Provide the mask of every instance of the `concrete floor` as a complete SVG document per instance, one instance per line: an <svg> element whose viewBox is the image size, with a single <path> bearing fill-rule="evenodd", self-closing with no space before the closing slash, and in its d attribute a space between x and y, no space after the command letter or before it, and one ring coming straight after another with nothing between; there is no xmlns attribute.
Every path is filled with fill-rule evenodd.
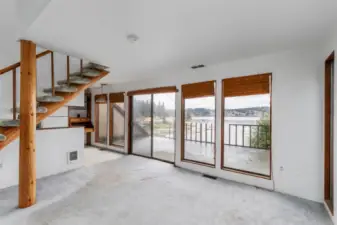
<svg viewBox="0 0 337 225"><path fill-rule="evenodd" d="M93 165L108 161L115 160L120 158L124 156L123 155L109 151L110 150L100 150L99 148L90 146L86 146L84 150L84 166L88 167Z"/></svg>
<svg viewBox="0 0 337 225"><path fill-rule="evenodd" d="M91 224L98 225L128 225L132 224L143 225L218 225L333 225L322 205L308 201L224 180L214 180L174 167L170 164L135 156L124 156L118 159L83 168L63 174L49 177L38 181L38 201L36 205L30 208L22 210L16 209L17 199L17 188L13 187L0 191L0 225L6 225L87 225Z"/></svg>

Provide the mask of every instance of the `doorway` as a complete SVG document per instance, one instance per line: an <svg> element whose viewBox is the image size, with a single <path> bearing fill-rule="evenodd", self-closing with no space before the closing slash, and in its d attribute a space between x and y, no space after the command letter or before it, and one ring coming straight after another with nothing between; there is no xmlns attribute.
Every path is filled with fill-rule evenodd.
<svg viewBox="0 0 337 225"><path fill-rule="evenodd" d="M334 166L334 159L333 161L334 154L334 150L333 152L334 147L333 143L334 139L333 137L334 133L333 122L334 124L334 52L325 60L325 86L324 125L324 150L325 154L324 159L325 160L324 165L324 194L325 202L333 216L334 202L333 204L334 192L334 180L333 178L334 174L333 170Z"/></svg>
<svg viewBox="0 0 337 225"><path fill-rule="evenodd" d="M174 163L175 153L175 86L174 88L174 93L172 90L168 91L155 93L147 93L141 92L141 94L136 94L129 96L130 106L130 129L130 148L129 152L135 155L151 158L171 163Z"/></svg>

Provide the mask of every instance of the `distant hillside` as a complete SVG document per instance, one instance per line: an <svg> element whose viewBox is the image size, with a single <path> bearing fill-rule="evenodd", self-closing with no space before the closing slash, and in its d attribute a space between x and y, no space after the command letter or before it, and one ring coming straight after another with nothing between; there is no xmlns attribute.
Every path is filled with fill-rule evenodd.
<svg viewBox="0 0 337 225"><path fill-rule="evenodd" d="M232 109L229 109L225 110L225 116L232 117L262 117L265 113L269 114L270 107L252 107L248 108Z"/></svg>
<svg viewBox="0 0 337 225"><path fill-rule="evenodd" d="M250 108L230 109L225 110L225 116L230 117L262 117L264 114L269 113L269 107L250 107ZM215 110L203 108L187 108L185 112L188 117L203 117L214 116L215 114Z"/></svg>

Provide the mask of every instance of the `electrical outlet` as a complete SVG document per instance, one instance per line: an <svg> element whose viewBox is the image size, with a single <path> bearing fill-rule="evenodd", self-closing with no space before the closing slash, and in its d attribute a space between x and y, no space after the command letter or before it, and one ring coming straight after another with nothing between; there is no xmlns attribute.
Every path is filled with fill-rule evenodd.
<svg viewBox="0 0 337 225"><path fill-rule="evenodd" d="M282 166L280 166L280 170L281 172L284 171L284 167Z"/></svg>

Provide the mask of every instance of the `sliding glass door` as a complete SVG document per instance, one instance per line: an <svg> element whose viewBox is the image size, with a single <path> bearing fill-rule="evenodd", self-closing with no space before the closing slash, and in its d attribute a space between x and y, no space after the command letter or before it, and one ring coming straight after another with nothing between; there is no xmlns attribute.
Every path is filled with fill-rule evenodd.
<svg viewBox="0 0 337 225"><path fill-rule="evenodd" d="M152 135L152 95L138 95L133 97L132 122L132 153L144 156L151 157Z"/></svg>
<svg viewBox="0 0 337 225"><path fill-rule="evenodd" d="M131 130L132 128L131 137L132 142L131 147L131 152L136 155L139 155L157 159L169 162L174 162L175 148L175 92L171 92L165 93L137 94L129 98L132 101Z"/></svg>

